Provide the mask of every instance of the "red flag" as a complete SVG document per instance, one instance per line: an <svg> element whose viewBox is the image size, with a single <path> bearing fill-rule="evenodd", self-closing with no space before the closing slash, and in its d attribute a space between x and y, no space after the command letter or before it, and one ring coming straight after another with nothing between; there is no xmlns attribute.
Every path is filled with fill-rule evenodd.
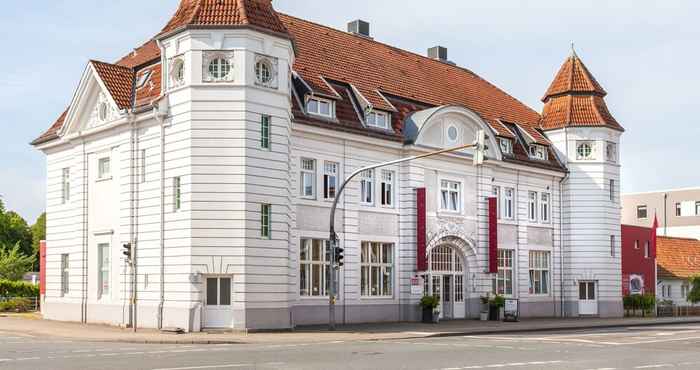
<svg viewBox="0 0 700 370"><path fill-rule="evenodd" d="M650 258L656 258L657 252L656 254L657 244L657 230L659 226L658 221L657 215L655 213L654 221L652 226L651 239L651 249L652 249L650 253L651 254Z"/></svg>

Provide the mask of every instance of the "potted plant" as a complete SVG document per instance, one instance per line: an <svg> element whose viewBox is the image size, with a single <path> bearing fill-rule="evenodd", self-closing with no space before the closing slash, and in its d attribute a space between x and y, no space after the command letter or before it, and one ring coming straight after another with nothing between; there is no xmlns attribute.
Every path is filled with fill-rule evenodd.
<svg viewBox="0 0 700 370"><path fill-rule="evenodd" d="M439 317L439 312L436 311L436 309L439 305L439 299L435 296L431 296L427 295L422 297L419 304L422 309L422 323L435 323L437 322L436 318Z"/></svg>
<svg viewBox="0 0 700 370"><path fill-rule="evenodd" d="M482 321L488 321L489 319L489 301L490 299L488 295L486 295L480 297L481 304L480 319Z"/></svg>
<svg viewBox="0 0 700 370"><path fill-rule="evenodd" d="M489 319L492 321L501 321L501 310L505 305L505 298L500 295L496 295L489 300Z"/></svg>

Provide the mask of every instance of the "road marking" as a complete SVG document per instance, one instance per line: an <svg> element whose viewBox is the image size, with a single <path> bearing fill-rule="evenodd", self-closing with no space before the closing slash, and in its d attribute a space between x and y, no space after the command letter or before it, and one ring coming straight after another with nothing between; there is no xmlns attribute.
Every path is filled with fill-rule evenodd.
<svg viewBox="0 0 700 370"><path fill-rule="evenodd" d="M223 364L221 365L216 365L200 366L188 367L170 368L166 368L152 369L155 370L190 370L205 369L228 368L240 367L249 366L254 366L251 364Z"/></svg>
<svg viewBox="0 0 700 370"><path fill-rule="evenodd" d="M657 368L670 367L674 367L674 365L672 364L657 364L653 365L650 365L636 366L635 369L642 369Z"/></svg>
<svg viewBox="0 0 700 370"><path fill-rule="evenodd" d="M506 367L519 367L539 365L545 365L560 364L565 361L544 361L526 362L506 363L483 365L474 365L462 367L449 368L439 369L442 370L458 370L481 369L503 368ZM174 369L164 369L167 370L176 370ZM163 369L157 369L160 370L165 370Z"/></svg>

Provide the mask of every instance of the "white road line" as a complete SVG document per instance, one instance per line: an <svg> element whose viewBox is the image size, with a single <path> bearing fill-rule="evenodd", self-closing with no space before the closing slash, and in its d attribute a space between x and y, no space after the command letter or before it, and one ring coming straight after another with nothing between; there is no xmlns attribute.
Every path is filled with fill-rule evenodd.
<svg viewBox="0 0 700 370"><path fill-rule="evenodd" d="M657 364L653 365L650 365L636 366L635 369L642 369L659 368L670 367L674 367L674 365L672 364Z"/></svg>
<svg viewBox="0 0 700 370"><path fill-rule="evenodd" d="M543 361L527 362L505 363L496 364L480 365L473 365L469 366L452 368L440 369L441 370L448 370L446 369L455 370L483 369L488 369L510 367L519 367L541 365L547 365L560 364L565 361L556 360L558 361ZM176 370L174 369L157 369L160 370Z"/></svg>
<svg viewBox="0 0 700 370"><path fill-rule="evenodd" d="M164 368L152 369L155 370L189 370L206 369L229 368L241 367L250 366L254 366L251 364L223 364L219 365L198 366L190 367L168 368Z"/></svg>

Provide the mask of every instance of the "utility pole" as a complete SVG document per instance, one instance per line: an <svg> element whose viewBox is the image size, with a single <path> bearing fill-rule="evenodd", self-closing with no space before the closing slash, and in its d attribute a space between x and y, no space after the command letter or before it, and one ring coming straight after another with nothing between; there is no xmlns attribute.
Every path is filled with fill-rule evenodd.
<svg viewBox="0 0 700 370"><path fill-rule="evenodd" d="M338 260L337 252L340 252L342 257L343 249L338 247L339 240L335 231L335 214L339 200L348 183L356 176L365 171L424 158L471 148L475 148L473 158L473 162L475 166L483 164L485 151L489 148L485 144L487 138L484 130L478 130L476 134L476 139L474 143L462 145L460 146L431 152L415 156L408 157L363 167L353 172L342 184L336 194L333 203L330 214L329 240L330 256L330 267L329 279L330 291L328 292L329 298L329 330L334 332L335 328L336 279L335 273L343 266L342 259Z"/></svg>

